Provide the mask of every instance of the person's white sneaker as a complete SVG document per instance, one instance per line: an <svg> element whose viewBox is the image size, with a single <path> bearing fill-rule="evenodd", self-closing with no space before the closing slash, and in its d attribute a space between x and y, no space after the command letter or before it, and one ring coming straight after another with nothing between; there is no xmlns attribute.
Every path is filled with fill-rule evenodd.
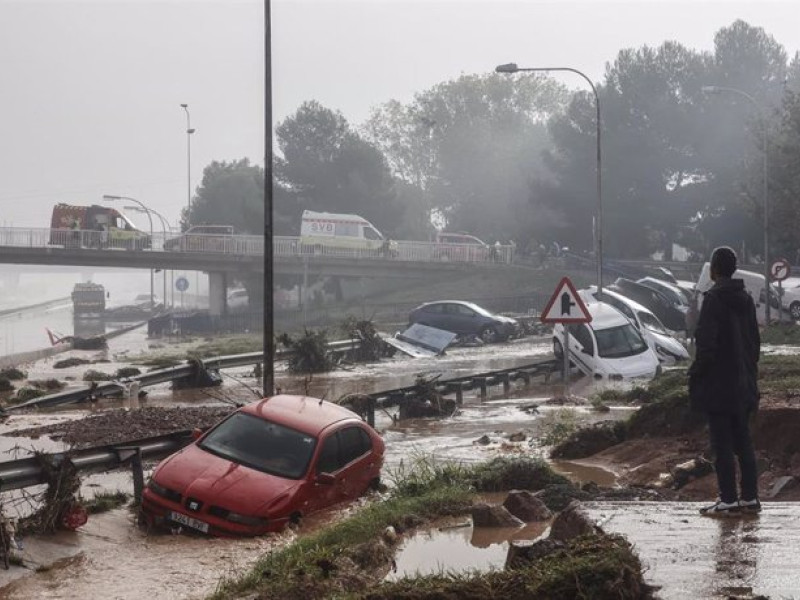
<svg viewBox="0 0 800 600"><path fill-rule="evenodd" d="M758 499L752 500L739 500L739 506L742 512L747 513L757 513L761 512L761 505Z"/></svg>
<svg viewBox="0 0 800 600"><path fill-rule="evenodd" d="M741 509L739 501L732 503L726 503L719 500L714 504L700 509L700 513L705 516L726 516L739 513Z"/></svg>

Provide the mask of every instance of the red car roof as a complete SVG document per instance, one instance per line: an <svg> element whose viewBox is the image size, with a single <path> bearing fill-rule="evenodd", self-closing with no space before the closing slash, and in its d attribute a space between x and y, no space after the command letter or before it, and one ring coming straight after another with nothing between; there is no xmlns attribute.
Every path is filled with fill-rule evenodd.
<svg viewBox="0 0 800 600"><path fill-rule="evenodd" d="M361 420L357 414L341 406L322 400L307 396L277 395L243 406L240 411L274 422L316 437L327 427L342 420L352 419Z"/></svg>

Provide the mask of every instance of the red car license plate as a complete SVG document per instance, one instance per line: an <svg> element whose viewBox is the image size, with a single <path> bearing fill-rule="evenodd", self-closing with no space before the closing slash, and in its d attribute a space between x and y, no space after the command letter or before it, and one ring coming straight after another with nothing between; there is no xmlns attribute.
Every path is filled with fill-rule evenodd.
<svg viewBox="0 0 800 600"><path fill-rule="evenodd" d="M169 520L187 526L208 534L209 524L177 512L170 512L168 516Z"/></svg>

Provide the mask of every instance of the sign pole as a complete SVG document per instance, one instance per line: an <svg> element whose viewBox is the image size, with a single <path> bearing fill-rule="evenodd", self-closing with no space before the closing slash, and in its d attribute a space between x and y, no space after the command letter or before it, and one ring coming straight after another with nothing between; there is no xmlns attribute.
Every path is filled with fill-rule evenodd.
<svg viewBox="0 0 800 600"><path fill-rule="evenodd" d="M568 398L569 392L569 351L569 347L568 343L569 337L569 325L564 325L563 350L562 352L563 356L563 374L564 392L564 396Z"/></svg>
<svg viewBox="0 0 800 600"><path fill-rule="evenodd" d="M783 303L782 299L783 295L782 284L782 280L778 280L778 301L779 305L778 310L778 325L782 324L782 307Z"/></svg>

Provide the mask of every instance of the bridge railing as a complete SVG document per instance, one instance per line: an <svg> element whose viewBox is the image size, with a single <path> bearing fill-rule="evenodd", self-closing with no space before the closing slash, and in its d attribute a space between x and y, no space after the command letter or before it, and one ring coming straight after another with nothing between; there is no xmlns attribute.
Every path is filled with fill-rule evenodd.
<svg viewBox="0 0 800 600"><path fill-rule="evenodd" d="M264 241L262 236L234 235L154 233L150 235L140 231L124 232L112 232L89 230L2 227L0 231L0 247L53 248L96 250L161 251L177 253L243 255L252 256L263 255ZM514 258L514 245L485 246L466 244L447 244L413 241L398 241L374 242L348 246L337 244L338 240L330 243L311 243L299 237L275 236L273 240L273 252L276 257L322 256L349 259L392 259L414 262L460 262L473 263L480 262L511 263Z"/></svg>

